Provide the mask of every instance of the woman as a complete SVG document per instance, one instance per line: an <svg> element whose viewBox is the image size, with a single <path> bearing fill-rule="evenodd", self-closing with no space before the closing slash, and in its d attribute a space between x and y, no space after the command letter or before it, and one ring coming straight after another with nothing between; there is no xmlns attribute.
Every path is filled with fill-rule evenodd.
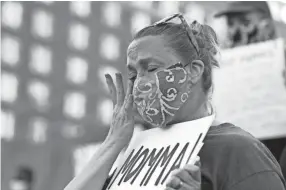
<svg viewBox="0 0 286 190"><path fill-rule="evenodd" d="M106 189L110 179L108 175L112 166L121 150L128 145L133 133L134 123L134 108L137 110L142 119L155 127L167 127L177 123L190 121L205 117L211 114L208 101L212 91L212 68L219 65L216 59L217 49L217 42L215 33L211 27L194 22L189 26L181 14L176 14L138 32L129 46L127 52L127 66L129 74L128 87L125 96L121 73L116 75L116 86L110 74L105 76L112 96L115 107L109 133L102 145L81 174L71 181L66 190L92 189L97 190ZM194 165L189 165L181 169L172 172L172 176L166 184L166 189L193 190L216 190L220 189L227 190L248 190L252 189L267 190L284 190L284 181L278 164L269 151L256 139L241 129L229 123L221 123L214 121L205 139L205 144L199 155L201 161ZM161 77L162 71L168 72L175 67L179 71L174 74L174 78ZM171 23L176 18L181 20L180 24ZM180 80L176 81L177 76Z"/></svg>

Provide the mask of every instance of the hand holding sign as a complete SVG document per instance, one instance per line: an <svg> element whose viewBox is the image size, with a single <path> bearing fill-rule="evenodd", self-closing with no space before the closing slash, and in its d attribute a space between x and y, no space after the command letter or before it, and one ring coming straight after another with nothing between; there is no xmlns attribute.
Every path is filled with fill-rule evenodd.
<svg viewBox="0 0 286 190"><path fill-rule="evenodd" d="M185 166L181 169L177 169L172 172L170 180L166 183L166 190L200 190L201 185L201 181L200 162L199 157L196 158L198 158L195 164L196 165L187 165Z"/></svg>
<svg viewBox="0 0 286 190"><path fill-rule="evenodd" d="M118 72L116 75L116 87L115 85L112 78L109 74L105 75L106 77L106 81L111 94L114 107L112 120L109 132L107 138L109 140L116 143L117 144L123 148L124 147L128 144L131 139L134 129L134 119L132 114L133 100L132 90L133 88L133 81L129 80L128 83L128 87L126 95L125 95L123 83L122 79L122 75Z"/></svg>

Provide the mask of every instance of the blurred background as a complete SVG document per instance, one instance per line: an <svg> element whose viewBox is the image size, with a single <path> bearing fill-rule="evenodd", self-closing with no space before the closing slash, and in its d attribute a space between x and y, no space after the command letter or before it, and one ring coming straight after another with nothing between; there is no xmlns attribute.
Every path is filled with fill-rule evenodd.
<svg viewBox="0 0 286 190"><path fill-rule="evenodd" d="M125 75L126 50L135 32L148 25L164 17L177 12L182 12L188 18L213 27L217 33L222 49L228 49L277 38L286 39L286 4L281 2L262 2L267 14L255 21L264 26L259 35L254 34L247 18L243 18L238 26L247 26L242 29L249 33L245 39L233 29L236 21L225 16L215 14L229 7L228 2L179 2L175 1L161 2L156 1L116 2L88 2L84 1L62 2L42 1L28 2L8 2L1 2L1 173L1 189L6 190L21 190L28 183L27 190L61 190L82 168L87 163L107 134L112 114L112 103L108 94L104 76L107 72L113 74L120 71ZM258 136L269 148L278 160L286 141L286 124L284 119L279 129L272 127L273 135ZM135 129L140 130L146 128L138 124ZM276 74L284 81L282 71ZM253 125L250 119L249 126ZM264 117L272 117L270 114Z"/></svg>

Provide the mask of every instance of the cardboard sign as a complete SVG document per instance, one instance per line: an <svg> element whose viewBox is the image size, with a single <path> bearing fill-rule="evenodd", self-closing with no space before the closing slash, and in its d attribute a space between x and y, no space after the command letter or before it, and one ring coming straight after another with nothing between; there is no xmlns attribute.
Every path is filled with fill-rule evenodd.
<svg viewBox="0 0 286 190"><path fill-rule="evenodd" d="M196 120L183 123L177 124L167 129L156 128L145 131L138 135L135 138L127 149L123 158L109 184L107 189L114 190L158 190L164 189L166 181L169 179L171 171L177 168L180 168L187 164L193 164L193 163L203 144L203 140L214 119L214 115Z"/></svg>
<svg viewBox="0 0 286 190"><path fill-rule="evenodd" d="M258 138L267 138L281 136L286 136L286 89L282 73L285 68L284 51L284 46L282 38L277 40L269 41L222 51L221 54L221 64L220 68L214 70L214 92L213 99L216 110L218 121L230 122L246 130Z"/></svg>

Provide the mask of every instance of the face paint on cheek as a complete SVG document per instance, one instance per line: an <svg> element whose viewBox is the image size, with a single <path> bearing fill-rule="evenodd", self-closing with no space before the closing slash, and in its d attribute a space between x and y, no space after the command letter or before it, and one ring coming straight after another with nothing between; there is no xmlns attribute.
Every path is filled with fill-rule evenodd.
<svg viewBox="0 0 286 190"><path fill-rule="evenodd" d="M139 79L135 82L134 87L134 98L137 109L142 118L146 121L155 126L161 127L166 125L170 121L171 121L175 114L186 101L188 98L189 94L187 90L187 73L181 64L178 63L162 71L159 71L154 74L155 75L154 80L144 81Z"/></svg>

